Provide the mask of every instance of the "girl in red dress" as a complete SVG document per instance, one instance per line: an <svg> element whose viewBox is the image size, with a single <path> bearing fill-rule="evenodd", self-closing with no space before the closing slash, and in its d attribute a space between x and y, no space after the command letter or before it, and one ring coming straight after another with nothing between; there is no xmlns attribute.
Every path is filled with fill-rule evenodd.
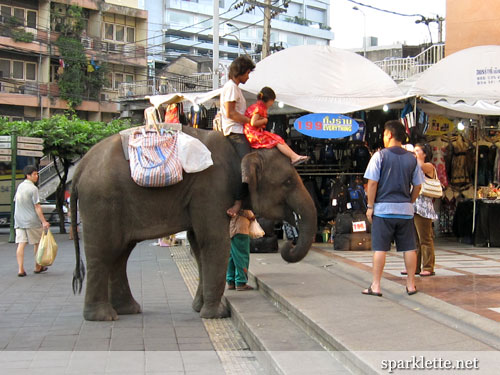
<svg viewBox="0 0 500 375"><path fill-rule="evenodd" d="M276 98L275 92L270 87L265 87L258 93L257 97L258 101L246 109L245 116L251 119L250 123L246 123L244 127L244 133L251 147L255 149L264 148L271 148L276 147L286 156L290 158L292 165L296 166L308 160L307 156L299 155L292 150L279 135L269 132L264 130L268 121L267 115L267 111L273 104Z"/></svg>

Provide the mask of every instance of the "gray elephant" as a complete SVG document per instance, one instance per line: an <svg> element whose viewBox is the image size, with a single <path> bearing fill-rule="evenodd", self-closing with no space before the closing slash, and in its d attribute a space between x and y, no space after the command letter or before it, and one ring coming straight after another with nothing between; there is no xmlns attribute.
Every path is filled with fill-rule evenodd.
<svg viewBox="0 0 500 375"><path fill-rule="evenodd" d="M204 318L221 318L229 316L221 301L225 286L225 276L230 250L229 221L226 211L234 202L235 188L241 183L239 159L230 142L219 132L182 127L184 132L201 140L211 151L214 165L200 173L184 174L183 182L164 188L146 188L136 185L131 178L128 161L124 159L121 142L119 135L112 136L95 145L84 157L79 164L73 178L70 207L72 218L76 218L77 201L83 228L83 236L87 266L87 280L83 315L86 320L116 320L118 315L140 313L142 309L131 294L126 272L127 261L132 250L139 241L163 237L186 230L190 244L198 265L199 283L192 307ZM299 215L300 237L295 246L287 242L280 253L287 262L298 262L307 254L316 231L316 212L312 199L289 160L276 149L254 151L243 159L241 167L248 179L252 208L257 215L276 220L294 221L293 212ZM78 236L75 236L76 264L73 281L73 291L81 290L85 269L81 260ZM77 233L76 223L72 221L73 233Z"/></svg>

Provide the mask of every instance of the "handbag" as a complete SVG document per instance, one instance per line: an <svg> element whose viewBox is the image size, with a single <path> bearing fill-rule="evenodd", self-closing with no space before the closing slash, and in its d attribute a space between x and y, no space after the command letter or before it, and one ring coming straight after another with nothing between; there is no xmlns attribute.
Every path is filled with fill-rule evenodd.
<svg viewBox="0 0 500 375"><path fill-rule="evenodd" d="M442 186L440 181L437 177L437 172L434 166L434 178L430 178L426 176L424 176L425 179L420 192L421 195L432 198L442 198L443 195L443 191Z"/></svg>
<svg viewBox="0 0 500 375"><path fill-rule="evenodd" d="M136 132L130 135L128 147L131 176L135 183L144 187L165 187L179 182L183 179L181 162L178 156L177 147L177 133L171 132L155 131L142 129L142 132Z"/></svg>
<svg viewBox="0 0 500 375"><path fill-rule="evenodd" d="M39 265L44 266L48 266L52 265L56 257L58 249L58 246L49 228L48 232L43 231L38 248L36 256L36 261Z"/></svg>

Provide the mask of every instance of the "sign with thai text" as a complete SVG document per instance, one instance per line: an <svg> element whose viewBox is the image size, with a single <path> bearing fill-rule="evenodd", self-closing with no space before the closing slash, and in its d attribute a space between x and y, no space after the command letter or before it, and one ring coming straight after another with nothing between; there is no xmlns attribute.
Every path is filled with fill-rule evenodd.
<svg viewBox="0 0 500 375"><path fill-rule="evenodd" d="M325 138L329 139L338 138L342 138L350 136L358 131L359 125L356 121L344 115L336 114L318 113L320 114L309 114L301 117L294 121L294 126L296 130L305 135L316 138Z"/></svg>

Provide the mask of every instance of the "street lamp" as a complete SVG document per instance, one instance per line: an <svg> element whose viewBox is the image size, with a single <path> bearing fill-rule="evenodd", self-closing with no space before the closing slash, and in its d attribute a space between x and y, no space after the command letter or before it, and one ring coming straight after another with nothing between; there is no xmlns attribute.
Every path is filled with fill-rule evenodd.
<svg viewBox="0 0 500 375"><path fill-rule="evenodd" d="M232 36L237 40L238 46L238 56L240 56L240 48L244 50L245 55L249 56L249 55L241 42L240 38L234 34L230 33L226 33L225 36ZM240 33L240 29L237 28L237 27L230 23L227 23L227 25L236 29L236 32L237 30L239 35Z"/></svg>
<svg viewBox="0 0 500 375"><path fill-rule="evenodd" d="M358 11L362 13L364 21L363 24L364 35L363 44L363 56L366 57L366 16L364 12L359 8L356 6L355 6L351 9Z"/></svg>

